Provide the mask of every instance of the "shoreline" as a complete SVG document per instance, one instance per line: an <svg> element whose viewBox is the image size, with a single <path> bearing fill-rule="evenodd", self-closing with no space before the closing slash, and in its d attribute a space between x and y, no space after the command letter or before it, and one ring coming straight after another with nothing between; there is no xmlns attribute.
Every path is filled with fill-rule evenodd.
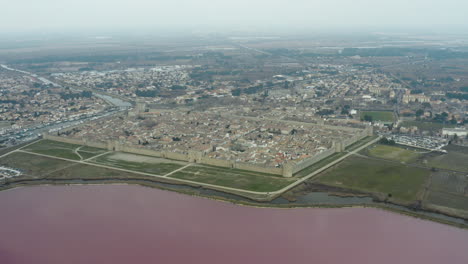
<svg viewBox="0 0 468 264"><path fill-rule="evenodd" d="M213 195L206 195L198 193L196 190L182 189L178 189L162 186L158 186L134 182L108 182L102 181L76 183L71 181L79 181L77 180L59 180L33 179L28 182L25 181L17 183L12 182L7 185L0 185L0 192L12 190L19 188L38 186L82 186L93 185L97 186L108 185L119 185L138 186L173 192L186 195L228 203L240 206L244 206L256 208L284 209L315 208L337 208L370 208L382 210L416 218L422 220L444 224L463 229L468 229L468 224L456 222L423 214L417 212L433 213L448 217L454 218L468 223L468 220L460 217L450 215L440 212L436 212L422 209L418 211L408 211L412 209L402 206L409 210L403 210L383 204L378 204L275 204L267 202L261 202L230 199L230 198Z"/></svg>

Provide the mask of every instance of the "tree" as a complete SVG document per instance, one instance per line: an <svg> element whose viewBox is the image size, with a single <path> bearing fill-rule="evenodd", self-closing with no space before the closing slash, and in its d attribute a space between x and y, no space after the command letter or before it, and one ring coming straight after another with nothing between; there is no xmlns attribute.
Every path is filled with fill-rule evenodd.
<svg viewBox="0 0 468 264"><path fill-rule="evenodd" d="M231 92L232 96L240 96L241 94L241 89L233 89Z"/></svg>
<svg viewBox="0 0 468 264"><path fill-rule="evenodd" d="M396 145L396 142L392 139L390 139L390 140L385 137L384 137L380 139L379 142L380 144L391 145Z"/></svg>
<svg viewBox="0 0 468 264"><path fill-rule="evenodd" d="M429 102L425 102L421 104L426 108L431 108L431 104Z"/></svg>
<svg viewBox="0 0 468 264"><path fill-rule="evenodd" d="M364 117L364 121L372 122L373 120L372 116L368 115L365 115Z"/></svg>
<svg viewBox="0 0 468 264"><path fill-rule="evenodd" d="M178 85L173 85L169 88L172 90L186 90L187 88L186 86Z"/></svg>
<svg viewBox="0 0 468 264"><path fill-rule="evenodd" d="M420 109L416 111L416 116L419 117L423 115L424 115L424 110Z"/></svg>

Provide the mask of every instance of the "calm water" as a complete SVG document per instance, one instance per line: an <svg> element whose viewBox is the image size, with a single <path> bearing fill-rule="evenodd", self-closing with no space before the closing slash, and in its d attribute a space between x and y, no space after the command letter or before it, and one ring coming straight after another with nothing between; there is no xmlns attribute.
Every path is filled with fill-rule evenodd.
<svg viewBox="0 0 468 264"><path fill-rule="evenodd" d="M0 264L22 263L48 264L61 263L114 263L270 263L385 263L468 264L468 231L375 209L356 208L340 209L265 209L244 207L221 202L164 191L136 186L105 185L101 186L52 186L30 187L0 192Z"/></svg>

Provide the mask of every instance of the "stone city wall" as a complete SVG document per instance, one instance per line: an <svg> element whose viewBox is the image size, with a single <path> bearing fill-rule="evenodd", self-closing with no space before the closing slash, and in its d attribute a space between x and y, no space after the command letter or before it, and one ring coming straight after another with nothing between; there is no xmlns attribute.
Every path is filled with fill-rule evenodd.
<svg viewBox="0 0 468 264"><path fill-rule="evenodd" d="M244 170L253 171L263 173L278 175L283 175L283 170L282 168L270 167L258 165L250 164L252 163L238 162L234 162L234 168Z"/></svg>
<svg viewBox="0 0 468 264"><path fill-rule="evenodd" d="M372 136L373 132L373 130L372 126L369 126L365 129L358 132L360 133L357 133L352 137L348 139L342 141L343 144L345 148L368 136Z"/></svg>
<svg viewBox="0 0 468 264"><path fill-rule="evenodd" d="M341 152L345 150L345 148L359 141L368 136L373 136L373 126L367 126L364 130L356 129L356 134L350 138L337 142L333 142L333 146L329 149L311 157L300 161L296 163L294 162L288 165L283 175L287 177L300 171L320 161L321 160L326 158L337 152Z"/></svg>
<svg viewBox="0 0 468 264"><path fill-rule="evenodd" d="M209 165L222 167L233 168L233 162L228 160L217 159L213 158L203 157L202 158L199 162L203 164Z"/></svg>
<svg viewBox="0 0 468 264"><path fill-rule="evenodd" d="M162 157L175 160L186 161L190 161L190 158L188 154L179 153L164 151L164 156Z"/></svg>
<svg viewBox="0 0 468 264"><path fill-rule="evenodd" d="M233 168L270 174L281 175L285 177L291 177L296 173L304 169L337 152L344 151L345 147L351 145L367 136L372 136L372 128L370 126L363 130L356 130L356 135L348 139L338 142L334 142L332 148L331 148L309 158L300 161L296 163L294 161L286 163L282 168L271 167L242 162L238 162L220 159L208 158L201 152L191 151L187 153L180 153L165 151L158 151L142 148L138 148L121 144L115 141L108 141L107 143L99 142L95 142L83 139L74 139L58 136L54 136L44 133L43 138L62 142L87 146L107 149L110 151L120 151L130 153L150 156L190 162L229 168Z"/></svg>
<svg viewBox="0 0 468 264"><path fill-rule="evenodd" d="M114 141L108 141L107 143L90 141L81 139L75 139L52 135L44 133L43 138L46 139L60 142L106 149L110 151L119 151L129 153L149 156L176 160L203 164L221 167L232 168L247 170L278 175L283 175L283 169L278 168L259 166L252 164L219 159L209 158L202 154L204 153L192 151L188 153L180 153L165 151L158 151L142 148L137 148L121 144Z"/></svg>
<svg viewBox="0 0 468 264"><path fill-rule="evenodd" d="M324 151L309 158L304 159L294 164L292 170L292 174L296 173L318 162L323 159L328 158L326 157L330 156L335 153L335 149L334 148L330 148L330 149Z"/></svg>
<svg viewBox="0 0 468 264"><path fill-rule="evenodd" d="M103 142L97 142L86 140L79 139L75 139L58 136L51 135L47 133L43 133L43 138L46 139L50 140L55 141L72 144L89 146L90 147L102 148L107 149L107 144Z"/></svg>
<svg viewBox="0 0 468 264"><path fill-rule="evenodd" d="M128 153L137 154L155 157L162 157L163 155L163 153L156 151L155 151L148 149L140 148L136 148L124 145L117 145L119 146L115 148L115 151L127 152ZM114 150L113 146L112 149L108 149L113 151Z"/></svg>
<svg viewBox="0 0 468 264"><path fill-rule="evenodd" d="M84 140L85 141L81 141L85 143L80 143L86 146L97 148L101 148L105 149L107 148L107 144L103 142L97 142Z"/></svg>

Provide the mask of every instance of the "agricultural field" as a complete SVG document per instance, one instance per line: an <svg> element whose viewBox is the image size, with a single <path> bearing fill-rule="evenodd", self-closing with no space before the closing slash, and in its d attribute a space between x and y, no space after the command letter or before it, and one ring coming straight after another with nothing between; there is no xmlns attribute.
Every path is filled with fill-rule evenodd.
<svg viewBox="0 0 468 264"><path fill-rule="evenodd" d="M115 152L103 155L91 160L92 162L113 167L147 173L163 176L164 175L180 168L188 164L189 163L183 162L170 160L146 156L119 152L113 153Z"/></svg>
<svg viewBox="0 0 468 264"><path fill-rule="evenodd" d="M435 191L430 191L429 195L427 199L427 202L432 205L441 206L449 208L453 208L453 209L465 211L468 216L468 198L467 196L457 195L451 193Z"/></svg>
<svg viewBox="0 0 468 264"><path fill-rule="evenodd" d="M222 186L247 190L252 191L265 192L276 191L292 183L296 179L289 178L285 178L263 173L242 170L210 166L200 165L192 165L169 176L171 178L175 178Z"/></svg>
<svg viewBox="0 0 468 264"><path fill-rule="evenodd" d="M108 150L72 144L54 141L48 140L41 140L37 142L22 149L22 150L56 157L74 160L84 160L98 155L106 152Z"/></svg>
<svg viewBox="0 0 468 264"><path fill-rule="evenodd" d="M430 175L430 171L426 169L397 164L393 162L379 161L358 157L352 157L346 159L338 165L333 167L322 174L316 181L319 183L337 187L348 188L360 191L376 193L382 195L391 196L393 200L407 202L412 202L421 198L426 181Z"/></svg>
<svg viewBox="0 0 468 264"><path fill-rule="evenodd" d="M468 178L466 174L452 171L438 171L432 173L429 188L429 192L427 196L426 203L429 207L437 207L435 208L441 210L457 215L466 215L468 218Z"/></svg>
<svg viewBox="0 0 468 264"><path fill-rule="evenodd" d="M426 155L422 158L421 157L422 162L425 166L437 168L442 169L458 171L463 172L468 172L468 154L466 150L468 148L459 147L461 148L453 147L448 146L447 151L449 152L445 154L433 153Z"/></svg>
<svg viewBox="0 0 468 264"><path fill-rule="evenodd" d="M449 171L439 171L432 173L430 185L430 189L435 191L452 193L458 195L468 195L468 177L464 173L460 173Z"/></svg>
<svg viewBox="0 0 468 264"><path fill-rule="evenodd" d="M366 115L371 116L373 121L392 122L396 121L395 120L393 113L394 112L386 111L361 111L360 114L360 118L363 119Z"/></svg>
<svg viewBox="0 0 468 264"><path fill-rule="evenodd" d="M422 154L412 149L405 147L376 144L362 151L366 154L371 157L379 158L408 163L416 161Z"/></svg>

